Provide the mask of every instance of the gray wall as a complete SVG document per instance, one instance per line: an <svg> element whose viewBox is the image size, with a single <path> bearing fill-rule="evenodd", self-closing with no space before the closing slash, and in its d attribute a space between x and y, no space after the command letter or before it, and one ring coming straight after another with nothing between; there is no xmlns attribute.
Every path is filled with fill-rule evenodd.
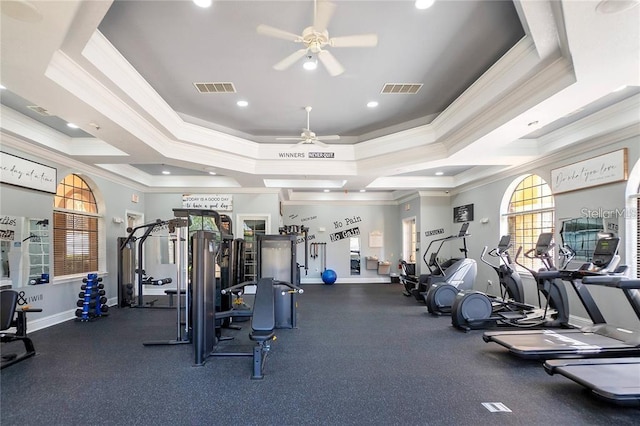
<svg viewBox="0 0 640 426"><path fill-rule="evenodd" d="M501 234L499 209L506 190L511 183L523 174L536 173L550 183L552 169L624 148L628 148L628 167L631 171L640 156L640 137L636 137L584 152L567 159L519 171L509 177L461 192L452 197L451 206L474 204L474 220L470 225L469 230L472 236L469 240L470 256L478 261L484 244L495 248ZM626 181L567 193L555 195L555 242L561 242L559 232L562 219L580 217L583 213L583 209L623 210L625 206L625 195ZM639 327L640 323L621 292L614 289L588 287L608 322L629 327ZM479 262L478 267L478 278L475 286L476 290L487 291L487 279L494 282L492 294L498 293L497 276L491 268ZM566 288L570 298L570 310L572 317L586 318L586 313L569 284ZM538 303L533 279L525 278L523 282L528 303ZM625 240L624 219L619 220L619 235ZM621 244L620 255L624 264L625 259L624 244ZM489 218L488 224L480 224L480 218ZM501 231L506 233L506 228Z"/></svg>
<svg viewBox="0 0 640 426"><path fill-rule="evenodd" d="M304 225L310 228L310 242L327 242L327 267L336 270L339 282L357 282L388 281L390 277L378 275L376 270L366 270L366 256L374 256L391 263L389 272L396 273L402 247L402 219L415 216L420 235L418 264L421 272L426 272L422 258L430 240L437 236L426 237L425 232L443 228L445 236L457 232L459 225L452 222L452 207L473 203L475 220L470 224L469 256L478 260L484 245L495 246L501 234L499 206L508 187L516 178L527 173L536 173L549 181L552 168L627 147L630 171L640 156L640 136L583 152L575 156L539 166L518 169L512 175L467 188L450 197L446 194L417 196L394 205L365 204L343 205L285 205L281 216L278 194L234 194L232 218L235 222L238 215L270 215L270 233L276 234L280 225ZM116 223L113 218L125 218L127 210L144 214L146 222L172 217L172 209L181 206L181 193L144 193L89 173L84 177L96 187L103 217L105 257L104 283L107 294L113 303L116 297L117 237L126 236L126 223ZM31 304L45 309L42 313L29 315L32 329L46 326L72 318L81 282L79 278L43 285L21 287ZM581 216L583 209L622 210L625 206L625 182L556 195L556 230L562 219ZM53 195L2 184L0 188L0 213L15 216L52 219ZM607 319L613 323L630 327L640 327L626 300L615 289L593 288L592 292ZM358 227L360 234L362 264L360 276L350 276L348 239L331 241L330 234ZM77 171L48 160L7 148L10 153L57 168L58 179ZM487 280L493 280L496 292L497 278L493 269L479 263L476 289L487 291ZM309 263L309 275L303 277L303 282L320 282L320 259L312 259ZM153 276L160 276L171 271L172 265L160 265L147 261L146 267ZM369 234L374 231L383 232L383 248L369 248ZM570 288L572 314L584 318L584 313ZM526 280L528 302L535 302L534 282ZM458 256L458 244L452 244L440 256ZM618 221L620 235L624 238L626 230L624 219ZM299 263L304 260L303 244L298 244ZM132 202L132 195L137 195L139 202ZM624 244L620 255L625 259ZM55 280L55 270L50 272ZM482 218L489 220L481 224Z"/></svg>
<svg viewBox="0 0 640 426"><path fill-rule="evenodd" d="M389 275L378 275L377 270L366 269L366 257L376 257L381 261L390 261L390 273L398 273L397 262L401 254L401 222L396 205L324 205L284 205L284 225L303 225L309 228L309 243L315 242L326 243L326 268L335 270L338 277L338 283L355 282L390 281ZM330 235L358 228L361 247L361 272L359 276L350 274L350 254L349 237L333 241ZM301 283L321 282L320 276L322 272L320 258L309 259L309 269L306 277L302 269ZM383 247L369 247L369 234L376 231L383 232ZM299 263L304 263L304 244L298 244L297 258Z"/></svg>
<svg viewBox="0 0 640 426"><path fill-rule="evenodd" d="M77 173L87 180L87 182L95 188L101 215L103 215L103 231L99 234L103 240L104 268L103 281L106 293L111 302L115 302L117 295L117 245L116 240L119 235L126 235L123 224L115 224L112 217L122 217L127 209L141 209L138 205L131 203L131 194L138 193L131 189L96 176L83 174L45 158L41 158L3 147L3 151L56 168L58 181L71 173ZM73 279L34 286L26 285L18 289L25 292L25 297L31 306L43 308L43 312L29 314L30 328L33 330L51 325L74 317L82 276ZM0 184L0 213L15 216L49 219L49 236L53 238L52 225L54 195L27 189ZM51 263L50 268L51 279L55 279L55 272ZM143 204L143 195L139 193L140 197L141 204ZM51 252L49 258L54 259Z"/></svg>
<svg viewBox="0 0 640 426"><path fill-rule="evenodd" d="M429 196L421 197L420 210L420 241L419 273L430 273L424 261L426 252L432 240L433 244L426 256L428 262L430 254L440 243L434 240L446 237L457 233L461 224L453 224L452 217L451 202L447 194L442 196ZM462 247L459 240L444 244L438 257L441 261L453 257L462 257L461 253L458 251L458 247ZM443 234L430 234L436 230L444 230Z"/></svg>

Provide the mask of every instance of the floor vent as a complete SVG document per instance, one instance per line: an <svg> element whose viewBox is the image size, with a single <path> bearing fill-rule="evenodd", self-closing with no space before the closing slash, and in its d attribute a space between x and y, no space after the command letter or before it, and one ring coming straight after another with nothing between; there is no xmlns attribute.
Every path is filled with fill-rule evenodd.
<svg viewBox="0 0 640 426"><path fill-rule="evenodd" d="M37 113L43 116L50 117L48 116L53 116L44 108L39 106L28 106L26 107Z"/></svg>
<svg viewBox="0 0 640 426"><path fill-rule="evenodd" d="M236 90L234 84L230 82L202 82L198 83L193 83L197 90L201 93L236 93Z"/></svg>
<svg viewBox="0 0 640 426"><path fill-rule="evenodd" d="M383 86L381 93L384 94L415 94L422 88L423 84L419 84L415 83L414 84L408 83L388 83Z"/></svg>
<svg viewBox="0 0 640 426"><path fill-rule="evenodd" d="M482 404L488 411L493 412L512 412L512 410L502 403L498 402L483 402Z"/></svg>

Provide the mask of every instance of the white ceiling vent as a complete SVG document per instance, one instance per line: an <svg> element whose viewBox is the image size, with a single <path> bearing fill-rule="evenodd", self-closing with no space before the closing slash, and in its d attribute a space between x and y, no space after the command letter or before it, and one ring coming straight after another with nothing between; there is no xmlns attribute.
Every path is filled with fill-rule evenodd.
<svg viewBox="0 0 640 426"><path fill-rule="evenodd" d="M410 83L388 83L383 86L381 93L384 94L416 94L421 88L424 84Z"/></svg>
<svg viewBox="0 0 640 426"><path fill-rule="evenodd" d="M43 116L48 116L46 117L52 116L45 108L38 106L28 106L26 107L37 113Z"/></svg>
<svg viewBox="0 0 640 426"><path fill-rule="evenodd" d="M236 93L236 90L234 84L230 82L203 82L199 83L193 83L197 90L201 93Z"/></svg>

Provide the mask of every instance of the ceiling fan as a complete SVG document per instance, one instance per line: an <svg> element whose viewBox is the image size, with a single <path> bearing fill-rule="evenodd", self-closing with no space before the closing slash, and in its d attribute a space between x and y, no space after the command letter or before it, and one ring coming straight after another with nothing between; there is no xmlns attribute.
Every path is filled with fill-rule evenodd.
<svg viewBox="0 0 640 426"><path fill-rule="evenodd" d="M311 105L304 108L304 109L307 113L307 124L306 128L302 129L302 132L299 137L280 137L275 140L293 140L298 141L293 147L304 144L315 144L324 147L329 146L321 141L326 140L324 141L333 140L339 140L341 136L337 135L318 136L310 130L310 112L312 109Z"/></svg>
<svg viewBox="0 0 640 426"><path fill-rule="evenodd" d="M334 3L322 0L315 0L314 5L314 16L313 25L303 29L302 36L263 24L257 27L257 33L303 44L303 48L288 56L272 67L277 70L284 70L303 57L315 54L320 61L325 67L331 76L336 76L345 72L343 67L326 47L372 47L377 45L377 34L365 34L330 38L327 29L330 20L336 7Z"/></svg>

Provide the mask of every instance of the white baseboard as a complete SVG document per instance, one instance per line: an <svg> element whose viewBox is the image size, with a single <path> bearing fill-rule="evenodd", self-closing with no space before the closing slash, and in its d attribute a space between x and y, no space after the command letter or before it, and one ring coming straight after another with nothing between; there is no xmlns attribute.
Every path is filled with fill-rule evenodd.
<svg viewBox="0 0 640 426"><path fill-rule="evenodd" d="M52 315L42 318L32 320L28 320L27 316L27 334L43 329L59 324L63 322L71 320L76 318L75 312L77 308L73 308L73 309L65 311ZM117 306L117 296L109 299L107 303L110 307Z"/></svg>

